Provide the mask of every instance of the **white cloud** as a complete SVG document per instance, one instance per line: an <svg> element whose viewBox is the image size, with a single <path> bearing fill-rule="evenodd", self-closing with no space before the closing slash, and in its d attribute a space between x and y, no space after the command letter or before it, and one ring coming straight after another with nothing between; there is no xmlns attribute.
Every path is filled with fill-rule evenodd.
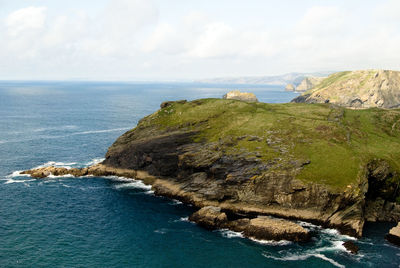
<svg viewBox="0 0 400 268"><path fill-rule="evenodd" d="M9 14L5 21L6 26L8 31L7 31L9 35L15 37L22 34L26 33L28 31L42 29L45 23L46 15L46 7L28 7L26 8L20 9Z"/></svg>
<svg viewBox="0 0 400 268"><path fill-rule="evenodd" d="M12 74L18 77L34 76L38 73L45 77L75 77L80 76L95 79L114 77L118 76L127 79L133 77L203 77L235 74L242 75L253 75L298 71L337 70L356 68L400 68L400 55L397 50L400 45L400 17L398 1L387 1L380 5L376 4L377 14L360 14L341 6L310 6L284 25L263 23L259 25L236 23L224 19L224 17L186 9L174 17L162 16L167 11L158 9L157 2L142 0L110 0L101 12L92 13L87 10L54 10L44 7L29 7L12 11L4 17L0 26L0 61L0 74ZM245 17L236 19L245 21Z"/></svg>

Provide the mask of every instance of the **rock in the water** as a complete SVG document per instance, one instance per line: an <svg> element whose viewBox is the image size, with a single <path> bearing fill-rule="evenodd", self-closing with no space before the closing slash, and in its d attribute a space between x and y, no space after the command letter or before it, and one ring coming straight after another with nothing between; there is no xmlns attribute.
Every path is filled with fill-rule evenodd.
<svg viewBox="0 0 400 268"><path fill-rule="evenodd" d="M190 221L193 221L204 227L211 229L215 229L220 227L225 223L227 222L227 215L223 212L221 212L221 208L212 206L207 206L202 208L198 211L192 214L189 218Z"/></svg>
<svg viewBox="0 0 400 268"><path fill-rule="evenodd" d="M282 240L286 240L299 242L302 241L306 241L310 239L310 235L308 231L301 226L297 224L290 221L281 219L273 218L266 216L260 216L251 220L244 230L244 234L248 237L252 237L257 239L270 240L275 240L277 241Z"/></svg>
<svg viewBox="0 0 400 268"><path fill-rule="evenodd" d="M295 87L293 84L287 84L286 88L285 86L285 91L295 91L296 88Z"/></svg>
<svg viewBox="0 0 400 268"><path fill-rule="evenodd" d="M232 99L244 101L249 102L258 102L258 100L255 95L254 93L240 92L239 90L235 90L229 92L223 96L223 99Z"/></svg>
<svg viewBox="0 0 400 268"><path fill-rule="evenodd" d="M400 246L400 221L397 226L393 227L385 237L388 241L398 246Z"/></svg>
<svg viewBox="0 0 400 268"><path fill-rule="evenodd" d="M194 213L189 218L189 220L193 221L204 227L210 229L227 228L234 231L241 232L247 237L263 240L286 240L299 242L302 241L306 241L310 239L310 235L308 231L299 225L287 220L280 219L264 216L260 216L253 219L243 218L236 220L229 221L226 214L218 207L211 206L207 206Z"/></svg>
<svg viewBox="0 0 400 268"><path fill-rule="evenodd" d="M353 254L357 254L359 250L359 249L360 248L351 241L349 240L345 242L344 241L343 245L347 250Z"/></svg>

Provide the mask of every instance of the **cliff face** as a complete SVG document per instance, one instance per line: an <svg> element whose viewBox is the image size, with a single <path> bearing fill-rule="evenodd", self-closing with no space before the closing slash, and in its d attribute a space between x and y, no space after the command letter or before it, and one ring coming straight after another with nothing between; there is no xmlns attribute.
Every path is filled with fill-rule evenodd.
<svg viewBox="0 0 400 268"><path fill-rule="evenodd" d="M326 77L307 77L303 79L300 84L296 87L296 91L300 92L304 92L313 88L323 81Z"/></svg>
<svg viewBox="0 0 400 268"><path fill-rule="evenodd" d="M136 128L124 134L109 148L103 166L133 170L142 170L161 179L153 182L153 188L157 194L174 197L201 207L214 206L239 215L269 215L313 221L339 228L346 233L361 236L365 218L366 200L371 203L380 198L384 203L395 202L399 195L395 185L399 180L398 173L400 154L400 124L396 124L400 118L400 110L384 111L369 110L365 112L354 110L346 110L335 106L321 105L247 103L243 101L207 99L189 102L171 103L155 113L141 120ZM385 186L372 193L367 185L381 181ZM373 212L378 206L371 204L368 213L372 219L379 220ZM399 220L396 215L393 220Z"/></svg>
<svg viewBox="0 0 400 268"><path fill-rule="evenodd" d="M393 108L400 107L400 72L385 70L363 70L365 71L342 72L333 74L311 89L293 100L293 102L320 103L328 102L347 107L358 108L368 108L372 107L389 108Z"/></svg>

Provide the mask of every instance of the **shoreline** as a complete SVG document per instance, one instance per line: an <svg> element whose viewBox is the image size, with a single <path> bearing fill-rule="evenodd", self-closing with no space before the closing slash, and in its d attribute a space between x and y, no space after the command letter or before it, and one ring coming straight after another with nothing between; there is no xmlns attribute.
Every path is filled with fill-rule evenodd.
<svg viewBox="0 0 400 268"><path fill-rule="evenodd" d="M140 181L147 185L150 185L152 190L156 196L161 196L177 200L185 204L194 206L200 210L194 213L198 213L201 209L208 207L218 208L227 218L236 219L233 221L226 221L222 224L201 224L203 219L191 220L208 229L219 229L224 228L236 232L245 230L241 227L233 226L232 223L236 224L237 219L246 219L250 220L261 219L267 217L274 217L283 221L283 225L287 225L296 221L302 221L318 225L324 228L333 228L338 230L341 234L353 237L360 237L351 232L346 232L346 227L325 222L320 218L320 214L307 210L276 208L264 208L237 203L212 201L204 198L199 198L195 193L184 191L174 178L165 178L154 176L145 171L110 167L100 163L87 167L83 168L45 167L40 167L36 169L28 170L19 173L22 175L29 175L34 178L40 179L52 176L71 176L75 177L94 176L100 177L111 176L123 177ZM280 240L296 241L296 239L288 239L287 233L274 239L274 237L261 232L261 235L245 236L250 239L281 241ZM310 237L308 234L298 241L308 241Z"/></svg>

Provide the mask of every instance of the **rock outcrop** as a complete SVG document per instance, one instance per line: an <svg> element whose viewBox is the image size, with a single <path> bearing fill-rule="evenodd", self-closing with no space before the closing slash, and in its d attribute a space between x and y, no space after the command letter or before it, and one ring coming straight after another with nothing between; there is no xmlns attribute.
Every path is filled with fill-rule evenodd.
<svg viewBox="0 0 400 268"><path fill-rule="evenodd" d="M315 87L325 79L327 77L305 77L296 88L296 91L299 92L304 92L309 90Z"/></svg>
<svg viewBox="0 0 400 268"><path fill-rule="evenodd" d="M239 100L247 102L258 102L258 100L255 95L254 93L241 92L238 90L234 90L229 92L223 96L223 99L232 99Z"/></svg>
<svg viewBox="0 0 400 268"><path fill-rule="evenodd" d="M393 227L385 237L388 241L398 246L400 246L400 221L397 226Z"/></svg>
<svg viewBox="0 0 400 268"><path fill-rule="evenodd" d="M153 114L141 119L136 128L125 133L109 148L104 163L80 170L46 168L25 172L36 177L71 174L76 176L91 175L97 176L114 175L140 179L151 185L155 194L175 198L200 208L212 206L218 208L199 212L198 219L191 218L205 226L221 226L242 232L248 236L256 235L262 223L270 224L269 220L258 216L268 216L309 221L336 228L347 234L361 237L365 220L366 204L383 200L384 205L397 202L399 195L396 186L399 181L397 168L400 157L400 127L392 126L400 117L400 111L372 109L368 111L349 110L336 106L323 105L250 103L239 101L215 99L204 99L187 102L172 102ZM397 214L393 214L390 221L399 221Z"/></svg>
<svg viewBox="0 0 400 268"><path fill-rule="evenodd" d="M343 245L349 252L353 254L357 254L359 250L359 249L360 248L351 241L349 240L345 242L344 241Z"/></svg>
<svg viewBox="0 0 400 268"><path fill-rule="evenodd" d="M193 221L204 227L211 229L228 228L235 231L243 233L246 237L263 240L286 240L299 242L302 241L307 241L311 238L309 232L301 226L288 220L273 218L265 216L260 216L251 219L247 218L242 218L234 220L228 220L226 213L222 212L220 207L207 206L192 214L189 218L189 220Z"/></svg>
<svg viewBox="0 0 400 268"><path fill-rule="evenodd" d="M365 70L363 71L342 72L333 74L314 87L293 100L292 102L319 103L331 103L342 106L354 108L369 108L373 107L386 108L395 108L400 107L400 72L387 70Z"/></svg>
<svg viewBox="0 0 400 268"><path fill-rule="evenodd" d="M294 85L292 84L287 84L285 88L285 91L295 91L296 89Z"/></svg>

